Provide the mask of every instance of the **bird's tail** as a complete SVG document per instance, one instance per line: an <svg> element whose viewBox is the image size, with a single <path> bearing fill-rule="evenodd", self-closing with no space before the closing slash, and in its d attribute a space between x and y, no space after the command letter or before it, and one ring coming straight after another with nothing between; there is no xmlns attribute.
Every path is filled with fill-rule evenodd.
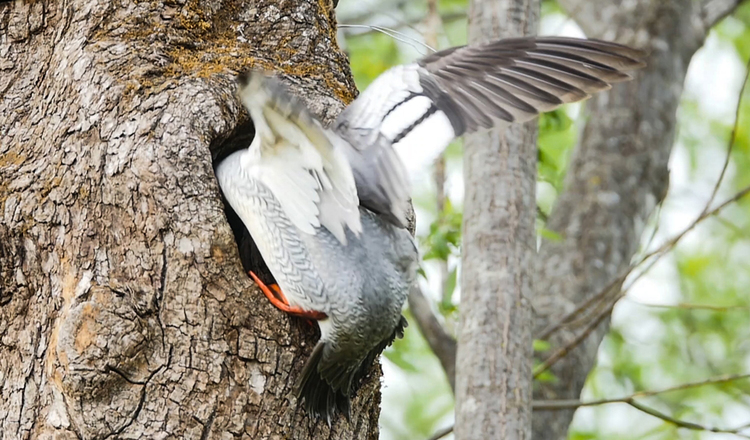
<svg viewBox="0 0 750 440"><path fill-rule="evenodd" d="M350 411L350 385L354 377L355 368L342 364L329 365L325 370L327 379L321 371L321 361L326 350L331 350L326 341L320 341L315 347L302 372L296 388L297 399L304 399L304 406L308 413L325 419L330 426L334 412L339 411L349 417ZM339 379L335 382L345 382L347 387L335 387L330 383L332 378Z"/></svg>
<svg viewBox="0 0 750 440"><path fill-rule="evenodd" d="M359 386L361 381L366 377L374 360L396 337L403 338L404 329L408 324L406 320L402 315L391 336L382 341L367 354L363 360L353 362L337 361L328 342L324 341L319 341L307 362L298 381L296 388L297 399L304 399L306 412L322 418L330 425L336 410L350 418L350 398Z"/></svg>

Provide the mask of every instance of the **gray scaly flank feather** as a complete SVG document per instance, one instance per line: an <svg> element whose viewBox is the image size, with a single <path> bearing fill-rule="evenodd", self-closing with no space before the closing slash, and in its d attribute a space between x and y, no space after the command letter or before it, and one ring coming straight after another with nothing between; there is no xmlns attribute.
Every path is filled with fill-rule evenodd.
<svg viewBox="0 0 750 440"><path fill-rule="evenodd" d="M275 196L258 180L247 178L239 160L233 160L232 156L244 154L244 149L232 154L219 164L216 169L217 179L227 200L252 233L253 238L271 272L279 283L284 285L287 297L294 298L295 304L307 310L314 310L320 304L329 301L324 284L308 254L300 233L289 220Z"/></svg>

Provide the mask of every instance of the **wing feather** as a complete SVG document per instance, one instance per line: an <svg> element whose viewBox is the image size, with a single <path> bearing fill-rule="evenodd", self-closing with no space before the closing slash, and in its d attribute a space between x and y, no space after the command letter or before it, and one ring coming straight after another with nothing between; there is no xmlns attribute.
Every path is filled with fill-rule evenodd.
<svg viewBox="0 0 750 440"><path fill-rule="evenodd" d="M352 146L346 152L352 165L361 205L388 217L396 224L404 226L409 191L403 165L392 159L396 157L395 150L416 148L440 151L454 138L468 132L514 122L523 122L563 104L585 99L593 93L607 89L614 83L630 79L628 72L644 66L642 52L628 47L603 41L558 37L528 37L501 40L474 47L455 47L435 53L409 65L394 67L377 78L335 121L334 130Z"/></svg>
<svg viewBox="0 0 750 440"><path fill-rule="evenodd" d="M314 234L317 227L324 226L340 241L346 245L346 227L358 234L362 228L359 215L359 203L353 174L344 151L332 139L337 137L323 128L318 121L311 116L302 102L288 94L279 82L258 72L250 72L240 77L240 97L249 112L256 130L255 139L242 158L242 166L272 192L292 223L302 232Z"/></svg>

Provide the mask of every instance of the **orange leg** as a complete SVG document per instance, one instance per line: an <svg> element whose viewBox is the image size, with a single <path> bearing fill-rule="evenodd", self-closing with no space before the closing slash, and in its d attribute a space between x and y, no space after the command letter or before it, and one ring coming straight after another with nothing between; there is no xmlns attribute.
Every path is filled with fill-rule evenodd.
<svg viewBox="0 0 750 440"><path fill-rule="evenodd" d="M308 319L319 320L326 319L327 315L324 313L316 311L307 311L300 308L290 306L288 301L277 284L270 285L270 288L266 285L250 270L249 274L270 302L279 309L292 315Z"/></svg>

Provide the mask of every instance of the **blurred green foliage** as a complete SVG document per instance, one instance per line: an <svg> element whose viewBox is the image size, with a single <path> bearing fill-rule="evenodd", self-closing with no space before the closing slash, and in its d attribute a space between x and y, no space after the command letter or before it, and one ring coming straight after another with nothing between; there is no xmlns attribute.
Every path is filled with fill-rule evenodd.
<svg viewBox="0 0 750 440"><path fill-rule="evenodd" d="M640 390L659 389L723 374L750 373L750 200L745 199L701 225L648 275L649 282L641 289L638 284L615 309L611 331L601 346L597 365L591 373L582 399L618 398ZM408 328L405 336L385 352L389 366L381 422L383 439L408 440L429 438L438 428L452 423L452 394L439 364L414 324ZM651 221L670 233L657 229L657 239L664 240L677 231L670 224L688 225L683 216L696 217L716 182L733 124L734 103L730 103L732 118L706 109L706 97L685 94L679 112L678 140L674 155L688 159L674 165L683 176L676 189L671 189L660 218ZM406 43L374 31L345 38L354 76L361 90L391 65L408 62L428 51L409 40L421 38L421 21L427 11L425 2L386 2L384 6L375 6L365 23L392 23ZM443 260L448 268L447 281L439 294L433 293L435 308L450 329L454 325L460 301L458 258L461 244L462 199L447 197L444 210L436 213L434 189L414 194L414 204L431 220L418 239L426 266ZM640 401L674 417L710 426L731 427L750 422L750 380L733 383L702 387L645 398ZM579 409L570 431L570 439L634 440L639 439L728 439L732 436L684 430L623 404ZM542 213L548 213L563 184L577 136L585 122L586 112L562 108L540 117L538 144L538 180L555 194L540 203ZM745 93L730 166L717 200L723 200L737 190L750 184L750 91ZM746 2L712 31L715 46L734 59L736 67L750 59L750 2ZM468 0L439 0L439 10L444 20L438 49L466 43L467 20L460 15L467 10ZM453 142L445 154L449 169L461 169L462 142ZM565 14L556 1L543 0L542 17ZM536 224L540 238L555 241L562 237L545 227L543 214ZM548 354L549 343L534 340L535 365ZM660 307L647 305L649 289L657 289ZM424 270L429 286L436 286L434 270ZM539 383L558 380L549 372L538 378ZM646 230L644 244L653 232Z"/></svg>
<svg viewBox="0 0 750 440"><path fill-rule="evenodd" d="M420 237L422 254L422 260L438 259L447 261L450 256L456 253L460 246L461 238L462 213L454 208L452 202L446 197L444 209L430 226L429 232L427 235Z"/></svg>
<svg viewBox="0 0 750 440"><path fill-rule="evenodd" d="M400 386L396 387L385 387L383 400L394 403L397 407L386 410L386 403L380 419L383 431L388 438L403 439L427 439L441 426L441 422L451 417L454 403L452 393L441 366L436 360L425 340L421 336L408 310L405 315L411 325L407 327L404 339L397 339L391 348L385 351L384 356L400 370L397 374Z"/></svg>
<svg viewBox="0 0 750 440"><path fill-rule="evenodd" d="M574 122L568 115L564 107L548 113L541 114L539 121L538 150L538 179L552 185L557 192L561 191L572 149L576 141L576 132Z"/></svg>
<svg viewBox="0 0 750 440"><path fill-rule="evenodd" d="M583 397L592 399L622 396L641 390L661 389L726 374L745 374L750 372L750 202L746 197L700 225L653 272L651 279L669 288L667 306L664 300L651 301L638 291L638 286L616 307L610 332L601 345L597 367L590 374ZM692 199L697 191L705 194L699 199L705 202L717 180L734 124L734 109L738 96L735 96L718 115L705 108L706 97L684 95L679 111L679 132L675 154L686 153L686 181L671 190L663 206L667 217L677 218L688 203L692 203L691 212L703 208ZM706 386L662 394L638 400L675 418L711 427L731 429L750 423L750 380L740 380L730 383ZM577 440L590 439L622 440L649 439L731 439L737 436L681 429L622 404L578 410L569 438ZM750 184L750 90L746 89L742 101L736 135L728 171L716 200L721 201ZM730 55L734 48L737 77L745 75L744 69L739 66L750 58L750 3L745 3L712 31L712 51L718 47Z"/></svg>
<svg viewBox="0 0 750 440"><path fill-rule="evenodd" d="M401 63L401 59L399 50L395 40L390 36L376 32L362 37L352 38L347 41L347 45L352 72L359 89L363 90L378 76L390 67Z"/></svg>

